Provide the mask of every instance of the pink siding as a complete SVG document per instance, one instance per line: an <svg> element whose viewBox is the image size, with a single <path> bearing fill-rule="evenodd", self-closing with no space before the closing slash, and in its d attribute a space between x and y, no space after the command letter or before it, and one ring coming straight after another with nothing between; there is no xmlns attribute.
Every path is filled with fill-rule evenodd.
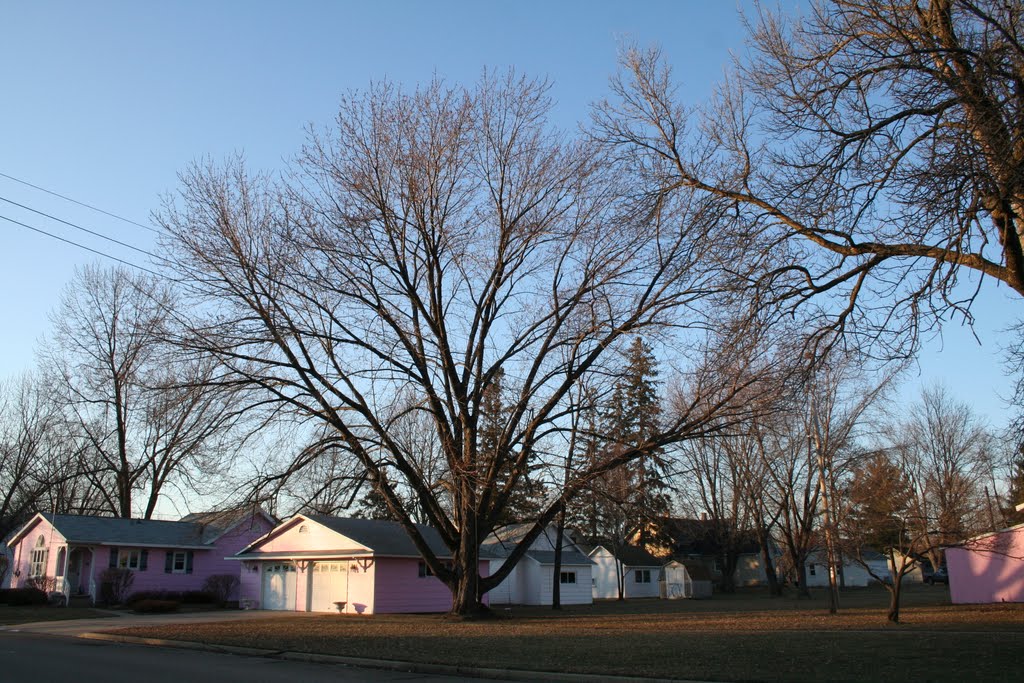
<svg viewBox="0 0 1024 683"><path fill-rule="evenodd" d="M216 574L238 574L241 570L241 562L225 559L267 532L272 526L260 515L250 524L243 522L219 539L208 549L193 549L193 571L189 573L167 573L165 569L166 555L178 549L156 547L146 548L148 560L146 569L133 570L134 579L129 592L162 590L171 591L201 590L207 577ZM31 553L41 532L46 539L48 551L46 576L53 577L57 574L57 560L66 542L63 536L45 520L39 520L12 550L14 559L9 586L16 587L24 585L29 576ZM91 581L98 586L102 572L109 567L112 545L82 546L72 545L72 549L80 547L84 548L88 562L93 564ZM80 584L87 590L90 582L90 569L88 563L83 569ZM123 549L135 548L127 545Z"/></svg>
<svg viewBox="0 0 1024 683"><path fill-rule="evenodd" d="M946 550L946 558L949 575L951 600L956 603L1024 602L1024 524L970 541L963 547Z"/></svg>
<svg viewBox="0 0 1024 683"><path fill-rule="evenodd" d="M244 521L226 533L214 543L212 551L204 557L202 576L204 581L207 576L221 574L239 575L242 570L240 561L232 559L224 559L231 557L258 538L269 532L274 527L263 515L256 515L249 521ZM195 573L201 572L197 563L194 568ZM232 600L240 598L237 594L228 598Z"/></svg>
<svg viewBox="0 0 1024 683"><path fill-rule="evenodd" d="M36 545L38 537L42 534L45 540L45 546L48 550L45 575L53 578L56 574L59 551L65 544L65 538L45 520L38 519L18 544L11 548L12 562L8 575L8 587L14 588L24 586L29 577L31 554Z"/></svg>
<svg viewBox="0 0 1024 683"><path fill-rule="evenodd" d="M375 613L386 613L446 612L451 608L452 595L447 586L435 577L419 577L419 560L400 558L382 558L377 561L375 593ZM487 561L480 561L479 570L482 576L487 576L489 564Z"/></svg>

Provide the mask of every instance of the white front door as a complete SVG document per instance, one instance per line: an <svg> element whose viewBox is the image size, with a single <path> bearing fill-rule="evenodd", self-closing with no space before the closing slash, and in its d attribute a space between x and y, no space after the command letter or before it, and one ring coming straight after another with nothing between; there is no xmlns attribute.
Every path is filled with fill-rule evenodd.
<svg viewBox="0 0 1024 683"><path fill-rule="evenodd" d="M312 567L312 574L310 600L310 611L317 612L337 612L345 606L337 604L348 602L348 562L316 562Z"/></svg>
<svg viewBox="0 0 1024 683"><path fill-rule="evenodd" d="M263 567L263 576L261 606L267 610L281 610L294 611L296 606L296 579L297 575L294 566L289 564L283 564L265 563Z"/></svg>

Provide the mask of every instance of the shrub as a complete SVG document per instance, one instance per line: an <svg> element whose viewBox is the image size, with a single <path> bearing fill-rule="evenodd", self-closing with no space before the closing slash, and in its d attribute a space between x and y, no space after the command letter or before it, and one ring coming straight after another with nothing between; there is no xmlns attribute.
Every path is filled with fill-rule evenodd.
<svg viewBox="0 0 1024 683"><path fill-rule="evenodd" d="M57 592L59 580L54 577L42 576L37 576L25 579L24 586L30 588L34 588L44 592Z"/></svg>
<svg viewBox="0 0 1024 683"><path fill-rule="evenodd" d="M6 601L9 606L47 605L48 601L47 593L34 587L24 587L26 588L10 589L7 594Z"/></svg>
<svg viewBox="0 0 1024 683"><path fill-rule="evenodd" d="M240 584L240 579L238 575L230 574L219 574L209 576L204 583L203 590L213 595L221 605L225 605Z"/></svg>
<svg viewBox="0 0 1024 683"><path fill-rule="evenodd" d="M132 607L133 611L140 613L167 613L176 611L180 603L174 600L144 599L135 603Z"/></svg>
<svg viewBox="0 0 1024 683"><path fill-rule="evenodd" d="M134 574L130 569L109 568L101 572L99 590L100 601L108 605L116 605L123 604L126 596L134 580Z"/></svg>
<svg viewBox="0 0 1024 683"><path fill-rule="evenodd" d="M211 592L194 590L196 591L185 591L181 593L181 601L186 604L212 604L217 602L217 597Z"/></svg>
<svg viewBox="0 0 1024 683"><path fill-rule="evenodd" d="M0 604L7 604L8 597L12 590L13 589L0 589Z"/></svg>

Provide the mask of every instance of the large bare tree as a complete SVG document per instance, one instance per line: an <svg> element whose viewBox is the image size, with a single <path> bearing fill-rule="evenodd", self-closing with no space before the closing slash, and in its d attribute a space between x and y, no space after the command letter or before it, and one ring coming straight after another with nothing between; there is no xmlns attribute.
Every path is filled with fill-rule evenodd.
<svg viewBox="0 0 1024 683"><path fill-rule="evenodd" d="M738 231L763 248L763 273L758 282L783 300L814 301L822 313L821 327L845 332L888 356L907 354L923 327L939 323L952 309L970 319L970 307L982 279L989 278L1024 296L1024 99L1024 49L1020 40L1022 3L997 0L813 0L805 15L793 17L758 9L750 21L750 51L713 103L699 111L677 102L671 73L658 51L627 51L622 76L614 82L615 98L598 108L599 139L648 161L650 191L667 197L686 192L734 201Z"/></svg>
<svg viewBox="0 0 1024 683"><path fill-rule="evenodd" d="M212 381L214 368L210 358L179 358L166 340L176 317L173 295L166 282L122 268L105 269L89 265L76 273L53 317L55 341L42 353L44 365L74 427L75 436L83 441L81 475L88 478L104 498L106 513L127 518L137 512L150 519L168 483L174 481L190 492L198 486L195 474L216 472L230 447L219 441L238 415L226 390ZM135 498L138 492L143 493L141 506Z"/></svg>
<svg viewBox="0 0 1024 683"><path fill-rule="evenodd" d="M322 422L355 455L393 516L400 521L434 573L453 590L453 613L470 614L482 610L481 597L503 579L548 522L590 479L705 429L709 416L729 404L728 375L715 376L716 402L695 401L642 442L608 452L549 495L532 529L498 572L479 577L479 544L498 521L529 470L539 440L568 425L570 391L591 373L600 371L624 335L660 328L674 343L703 337L735 252L709 239L726 208L721 202L682 198L656 202L632 193L637 167L568 138L549 124L548 86L510 74L506 77L485 76L471 89L435 82L409 93L384 82L343 100L334 130L314 132L285 182L247 172L241 162L198 165L182 175L180 195L168 201L161 219L175 267L210 316L187 340L196 350L217 354L227 379L260 388L268 405ZM396 439L392 427L413 413L426 416L444 461L439 485ZM481 404L499 373L506 400L502 423L486 454L480 453ZM403 503L402 489L409 490L456 560L448 567L428 547ZM736 334L735 356L760 351L752 335Z"/></svg>

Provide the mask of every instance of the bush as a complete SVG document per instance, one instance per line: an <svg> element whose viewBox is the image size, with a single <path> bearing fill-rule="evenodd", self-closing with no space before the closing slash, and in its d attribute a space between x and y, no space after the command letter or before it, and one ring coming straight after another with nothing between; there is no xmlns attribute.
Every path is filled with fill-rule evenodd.
<svg viewBox="0 0 1024 683"><path fill-rule="evenodd" d="M58 583L61 583L55 577L41 576L34 577L31 577L25 580L24 587L33 588L49 593L58 591Z"/></svg>
<svg viewBox="0 0 1024 683"><path fill-rule="evenodd" d="M12 589L7 592L6 603L10 606L27 606L46 605L48 601L47 593L37 588L29 587Z"/></svg>
<svg viewBox="0 0 1024 683"><path fill-rule="evenodd" d="M140 613L149 613L153 614L162 613L176 612L180 604L178 601L170 600L148 599L144 599L135 603L132 607L133 611Z"/></svg>
<svg viewBox="0 0 1024 683"><path fill-rule="evenodd" d="M176 591L154 590L132 592L124 601L125 605L131 607L142 601L169 601L187 604L211 604L217 601L216 596L206 591Z"/></svg>
<svg viewBox="0 0 1024 683"><path fill-rule="evenodd" d="M130 569L108 568L100 574L99 594L101 602L108 605L116 605L123 604L126 596L134 580L134 574Z"/></svg>
<svg viewBox="0 0 1024 683"><path fill-rule="evenodd" d="M240 583L240 579L238 575L234 574L218 574L209 576L204 583L203 590L215 596L216 601L223 606L227 603L232 594L236 591Z"/></svg>
<svg viewBox="0 0 1024 683"><path fill-rule="evenodd" d="M8 597L13 589L0 589L0 604L7 604Z"/></svg>
<svg viewBox="0 0 1024 683"><path fill-rule="evenodd" d="M213 594L206 591L195 590L193 591L186 591L181 593L181 601L186 604L212 604L217 602L217 597Z"/></svg>

